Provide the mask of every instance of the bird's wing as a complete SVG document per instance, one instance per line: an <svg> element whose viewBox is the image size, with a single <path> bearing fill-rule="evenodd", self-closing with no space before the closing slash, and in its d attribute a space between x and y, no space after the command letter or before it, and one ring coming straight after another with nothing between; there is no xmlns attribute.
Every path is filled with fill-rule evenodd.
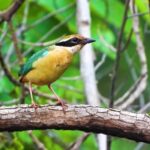
<svg viewBox="0 0 150 150"><path fill-rule="evenodd" d="M49 51L47 50L49 49L44 49L40 51L39 51L31 56L27 62L22 66L18 75L21 76L22 76L26 75L29 71L33 69L33 63L38 60L38 59L43 57L47 55Z"/></svg>

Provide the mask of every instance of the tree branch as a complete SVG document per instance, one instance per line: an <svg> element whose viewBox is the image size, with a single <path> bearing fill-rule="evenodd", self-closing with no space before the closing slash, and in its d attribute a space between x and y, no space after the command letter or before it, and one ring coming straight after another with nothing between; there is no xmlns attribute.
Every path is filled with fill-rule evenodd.
<svg viewBox="0 0 150 150"><path fill-rule="evenodd" d="M10 21L12 17L20 7L24 1L25 0L15 0L15 2L6 10L2 12L0 12L0 23L2 23L4 21Z"/></svg>
<svg viewBox="0 0 150 150"><path fill-rule="evenodd" d="M140 36L140 32L139 19L138 17L134 17L133 20L133 30L135 34L137 46L136 50L139 57L139 58L141 65L141 71L140 76L137 80L125 94L117 100L116 99L116 104L120 104L118 108L121 109L125 109L135 101L141 94L145 89L147 86L148 72L147 59L146 57L144 45L142 40ZM136 6L134 4L134 0L130 1L130 9L133 15L134 14L135 14L137 10L136 11ZM125 102L122 104L120 103Z"/></svg>
<svg viewBox="0 0 150 150"><path fill-rule="evenodd" d="M143 142L150 143L150 117L145 114L139 114L123 111L112 109L99 108L98 106L80 105L72 106L68 106L65 115L60 106L41 106L36 109L32 108L27 105L19 105L21 106L5 107L0 107L0 131L17 131L35 129L53 129L76 130L80 130L88 132L100 133L109 134L115 136L122 137L134 140Z"/></svg>

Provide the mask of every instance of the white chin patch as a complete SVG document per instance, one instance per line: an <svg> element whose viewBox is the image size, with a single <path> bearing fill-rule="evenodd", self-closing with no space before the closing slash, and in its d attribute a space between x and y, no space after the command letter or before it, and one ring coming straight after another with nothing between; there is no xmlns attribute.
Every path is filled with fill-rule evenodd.
<svg viewBox="0 0 150 150"><path fill-rule="evenodd" d="M81 45L75 45L77 46L67 47L68 50L74 54L75 53L79 51L80 51L81 47Z"/></svg>

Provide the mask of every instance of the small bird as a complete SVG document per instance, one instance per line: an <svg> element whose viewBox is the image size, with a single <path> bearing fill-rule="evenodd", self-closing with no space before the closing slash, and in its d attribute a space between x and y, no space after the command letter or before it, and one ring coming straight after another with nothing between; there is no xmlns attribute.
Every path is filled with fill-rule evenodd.
<svg viewBox="0 0 150 150"><path fill-rule="evenodd" d="M78 52L85 45L89 43L95 42L95 40L89 38L85 38L85 37L78 34L73 35L65 36L64 37L53 45L46 48L37 52L31 56L27 62L21 67L19 74L19 81L22 83L28 83L29 87L29 91L32 103L31 107L37 108L38 106L35 102L33 98L32 89L32 84L39 85L37 86L47 85L48 87L56 97L57 99L58 104L62 105L63 110L65 105L64 103L57 95L53 89L51 85L51 84L59 78L69 66L73 58L74 54Z"/></svg>

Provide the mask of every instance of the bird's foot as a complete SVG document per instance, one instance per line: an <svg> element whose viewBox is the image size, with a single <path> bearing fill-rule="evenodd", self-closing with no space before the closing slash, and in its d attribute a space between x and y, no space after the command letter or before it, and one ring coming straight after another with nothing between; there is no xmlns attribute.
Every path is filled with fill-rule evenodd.
<svg viewBox="0 0 150 150"><path fill-rule="evenodd" d="M38 104L34 103L33 104L32 102L31 107L36 109L40 106Z"/></svg>
<svg viewBox="0 0 150 150"><path fill-rule="evenodd" d="M56 105L59 106L61 105L64 113L65 113L65 111L67 108L68 107L66 102L63 100L58 99Z"/></svg>

